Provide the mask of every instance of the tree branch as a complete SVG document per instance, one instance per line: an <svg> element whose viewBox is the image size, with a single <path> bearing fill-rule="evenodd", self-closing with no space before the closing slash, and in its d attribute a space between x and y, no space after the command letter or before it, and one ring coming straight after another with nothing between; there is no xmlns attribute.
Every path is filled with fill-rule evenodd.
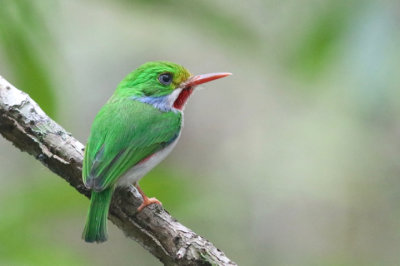
<svg viewBox="0 0 400 266"><path fill-rule="evenodd" d="M84 145L74 138L59 125L47 116L38 105L25 93L17 89L0 76L0 133L22 151L28 152L52 171L61 177L82 194L90 198L90 191L82 184L81 173ZM138 214L136 210L142 201L141 196L133 190L128 188L117 188L114 194L109 213L109 219L115 224L129 237L135 240L166 265L237 265L228 258L210 242L195 233L180 223L159 205L153 203ZM80 236L80 231L76 236Z"/></svg>

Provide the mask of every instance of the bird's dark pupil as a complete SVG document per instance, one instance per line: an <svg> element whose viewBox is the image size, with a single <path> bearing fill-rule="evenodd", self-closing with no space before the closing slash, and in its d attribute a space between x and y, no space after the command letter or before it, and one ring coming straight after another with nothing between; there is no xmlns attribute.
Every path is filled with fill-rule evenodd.
<svg viewBox="0 0 400 266"><path fill-rule="evenodd" d="M164 73L166 74L162 74L159 76L159 80L162 84L166 85L169 85L172 81L172 75L168 73Z"/></svg>

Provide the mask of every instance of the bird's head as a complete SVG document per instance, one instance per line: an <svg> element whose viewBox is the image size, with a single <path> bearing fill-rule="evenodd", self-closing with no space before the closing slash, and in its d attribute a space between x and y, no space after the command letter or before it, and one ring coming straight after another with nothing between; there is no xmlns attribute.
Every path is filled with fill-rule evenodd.
<svg viewBox="0 0 400 266"><path fill-rule="evenodd" d="M231 73L213 73L193 76L187 69L180 65L174 63L162 61L156 61L154 62L149 62L144 64L132 72L119 84L116 93L121 96L127 96L140 101L152 104L155 103L159 105L155 106L166 110L170 108L181 110L196 86L217 79L231 75Z"/></svg>

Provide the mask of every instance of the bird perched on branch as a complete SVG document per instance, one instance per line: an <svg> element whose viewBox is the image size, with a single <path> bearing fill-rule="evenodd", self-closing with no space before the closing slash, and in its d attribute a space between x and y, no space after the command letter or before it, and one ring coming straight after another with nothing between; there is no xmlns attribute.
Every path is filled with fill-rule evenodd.
<svg viewBox="0 0 400 266"><path fill-rule="evenodd" d="M193 76L183 67L175 63L161 62L148 62L138 68L123 79L112 96L95 117L85 151L82 174L85 186L91 190L91 199L85 227L82 238L87 242L103 242L107 240L107 218L112 195L116 185L129 186L133 184L142 196L143 202L137 210L140 211L149 204L155 203L162 204L156 199L147 197L139 187L138 182L141 178L168 155L175 146L179 138L182 126L183 109L187 100L197 85L231 75L231 73L215 73Z"/></svg>

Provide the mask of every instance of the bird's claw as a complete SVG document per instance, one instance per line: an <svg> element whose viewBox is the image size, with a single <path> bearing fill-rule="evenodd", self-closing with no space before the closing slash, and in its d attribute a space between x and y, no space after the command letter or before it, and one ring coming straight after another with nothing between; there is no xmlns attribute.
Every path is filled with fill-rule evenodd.
<svg viewBox="0 0 400 266"><path fill-rule="evenodd" d="M138 212L142 211L143 209L144 208L149 205L154 203L158 204L162 206L162 203L160 201L153 197L154 198L143 197L143 201L142 203L137 209Z"/></svg>

